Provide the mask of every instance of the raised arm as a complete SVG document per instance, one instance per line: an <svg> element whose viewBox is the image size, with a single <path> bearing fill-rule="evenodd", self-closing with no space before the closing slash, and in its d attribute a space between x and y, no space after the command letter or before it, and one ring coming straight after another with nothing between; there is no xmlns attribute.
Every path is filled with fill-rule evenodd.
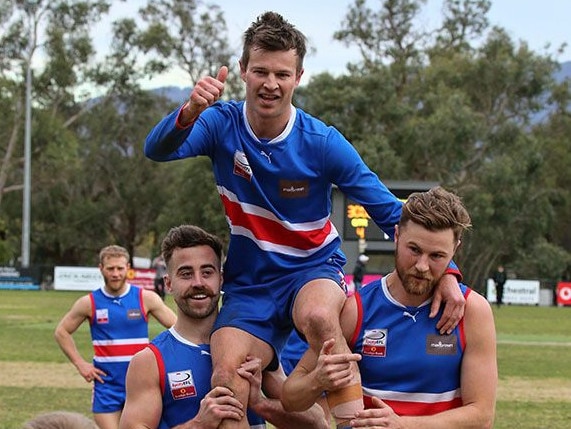
<svg viewBox="0 0 571 429"><path fill-rule="evenodd" d="M219 100L223 93L225 81L228 74L228 68L222 65L216 77L207 76L202 78L197 82L192 91L188 101L182 106L161 120L151 131L146 139L144 149L145 156L155 161L167 161L179 158L175 152L184 142L190 131L192 125L204 110Z"/></svg>

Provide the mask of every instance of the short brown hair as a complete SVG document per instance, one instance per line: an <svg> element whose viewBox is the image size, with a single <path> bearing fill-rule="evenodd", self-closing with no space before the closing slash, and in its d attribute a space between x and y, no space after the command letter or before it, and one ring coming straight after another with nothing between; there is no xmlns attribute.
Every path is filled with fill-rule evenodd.
<svg viewBox="0 0 571 429"><path fill-rule="evenodd" d="M241 62L245 69L248 65L251 49L256 48L268 51L284 51L295 50L298 58L297 65L297 70L298 74L302 70L304 58L307 52L306 43L306 38L303 33L277 13L269 11L264 13L258 17L244 33L244 43Z"/></svg>
<svg viewBox="0 0 571 429"><path fill-rule="evenodd" d="M25 423L22 429L99 429L95 422L89 418L81 414L75 412L59 411L55 411L38 415L37 417Z"/></svg>
<svg viewBox="0 0 571 429"><path fill-rule="evenodd" d="M203 245L211 247L221 263L223 255L223 245L221 240L216 236L205 231L200 227L192 225L180 225L169 230L165 236L161 244L161 252L166 264L168 265L175 249L180 248L188 248Z"/></svg>
<svg viewBox="0 0 571 429"><path fill-rule="evenodd" d="M99 256L100 263L103 264L104 260L109 257L124 257L129 263L130 259L130 255L128 251L123 247L116 245L110 245L105 247L100 251Z"/></svg>
<svg viewBox="0 0 571 429"><path fill-rule="evenodd" d="M409 196L403 207L401 217L399 224L399 228L404 227L410 221L420 225L431 231L438 231L448 229L452 229L456 240L460 240L464 231L471 227L471 219L469 214L459 197L455 194L445 190L444 188L437 186L425 192L415 192Z"/></svg>

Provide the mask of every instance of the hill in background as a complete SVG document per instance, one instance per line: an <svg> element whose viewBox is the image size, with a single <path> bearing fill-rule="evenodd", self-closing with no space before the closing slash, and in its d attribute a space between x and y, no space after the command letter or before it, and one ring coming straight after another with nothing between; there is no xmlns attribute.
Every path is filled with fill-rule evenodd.
<svg viewBox="0 0 571 429"><path fill-rule="evenodd" d="M153 89L150 91L171 101L174 103L179 104L184 103L188 98L192 88L188 87L167 86ZM560 70L553 75L557 82L561 82L566 79L571 79L571 60L560 64ZM549 109L547 105L545 110L534 115L532 122L534 123L541 122L549 113Z"/></svg>

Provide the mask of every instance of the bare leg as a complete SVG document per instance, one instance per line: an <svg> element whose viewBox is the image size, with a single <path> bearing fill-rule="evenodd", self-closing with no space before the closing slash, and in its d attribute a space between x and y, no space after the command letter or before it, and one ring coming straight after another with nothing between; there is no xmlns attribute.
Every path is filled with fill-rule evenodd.
<svg viewBox="0 0 571 429"><path fill-rule="evenodd" d="M224 327L215 331L211 338L211 352L213 364L213 373L211 381L212 386L225 386L232 390L237 398L244 406L244 412L248 404L249 388L249 383L237 373L237 369L245 360L248 355L259 357L262 361L262 367L268 366L273 357L273 349L266 343L246 332L233 327ZM240 421L227 419L222 422L219 429L248 429L249 425L246 416Z"/></svg>
<svg viewBox="0 0 571 429"><path fill-rule="evenodd" d="M342 332L339 319L346 298L345 293L333 281L326 279L316 279L305 285L300 291L294 304L293 319L298 329L303 332L311 348L318 354L324 342L331 338L335 338L335 345L331 353L351 353ZM328 401L331 413L335 419L337 424L345 422L353 417L356 411L363 409L362 392L359 372L356 363L353 367L354 371L354 383L347 387L328 394Z"/></svg>
<svg viewBox="0 0 571 429"><path fill-rule="evenodd" d="M100 429L118 429L121 413L120 411L110 413L94 413L94 420Z"/></svg>

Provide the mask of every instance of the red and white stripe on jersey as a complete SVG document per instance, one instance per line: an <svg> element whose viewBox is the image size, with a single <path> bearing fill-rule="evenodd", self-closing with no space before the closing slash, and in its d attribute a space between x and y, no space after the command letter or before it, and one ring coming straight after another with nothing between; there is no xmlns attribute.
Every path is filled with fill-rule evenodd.
<svg viewBox="0 0 571 429"><path fill-rule="evenodd" d="M109 340L101 340L93 341L94 353L93 360L100 362L121 362L130 361L133 355L147 346L149 342L148 338L133 338L131 339Z"/></svg>
<svg viewBox="0 0 571 429"><path fill-rule="evenodd" d="M222 186L218 186L218 190L230 222L231 231L232 235L240 235L249 238L256 243L258 247L264 250L276 252L293 256L304 257L313 254L329 244L339 236L338 232L328 217L316 221L299 223L292 223L278 219L273 213L256 205L240 202L235 194Z"/></svg>
<svg viewBox="0 0 571 429"><path fill-rule="evenodd" d="M421 416L432 415L462 406L461 391L457 389L451 391L439 393L414 393L390 391L372 389L363 387L364 399L365 408L374 408L371 397L382 398L383 401L392 408L397 415L414 416Z"/></svg>

